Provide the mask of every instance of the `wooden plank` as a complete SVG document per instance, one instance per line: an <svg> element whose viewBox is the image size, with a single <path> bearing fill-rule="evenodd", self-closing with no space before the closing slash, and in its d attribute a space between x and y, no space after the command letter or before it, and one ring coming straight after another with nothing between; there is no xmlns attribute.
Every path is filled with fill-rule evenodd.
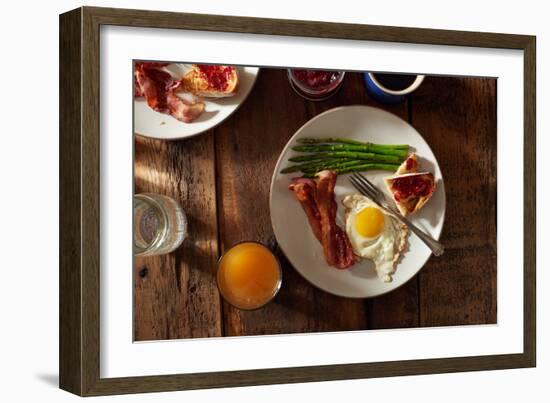
<svg viewBox="0 0 550 403"><path fill-rule="evenodd" d="M220 300L215 279L215 272L218 255L214 166L214 142L212 134L205 134L188 140L176 141L161 141L135 136L135 193L154 192L172 197L181 204L188 218L189 234L179 249L167 255L135 258L134 269L135 301L134 340L154 340L221 336Z"/></svg>
<svg viewBox="0 0 550 403"><path fill-rule="evenodd" d="M283 262L283 286L277 297L263 309L250 312L240 311L224 303L225 335L238 335L271 334L364 329L367 325L366 313L363 301L336 297L315 288L301 277L291 266L278 249L272 230L269 212L269 190L272 172L281 150L295 131L310 118L306 105L312 102L303 99L293 92L287 81L286 70L262 69L250 98L241 107L239 112L216 130L217 168L218 175L220 242L224 249L241 240L257 240L271 246Z"/></svg>
<svg viewBox="0 0 550 403"><path fill-rule="evenodd" d="M412 99L412 122L429 143L438 159L445 182L447 206L445 224L441 239L446 248L445 254L440 258L431 258L420 273L420 291L421 325L426 326L496 323L496 188L496 79L484 78L466 78L428 77Z"/></svg>
<svg viewBox="0 0 550 403"><path fill-rule="evenodd" d="M365 300L368 319L368 327L372 329L413 327L418 326L419 315L418 296L418 286L416 277L401 287L389 293L379 297ZM388 111L408 121L408 101L393 105L382 104L372 99L367 94L363 82L362 73L347 73L342 88L335 96L324 102L311 102L307 104L310 118L329 109L339 106L361 104L373 106Z"/></svg>

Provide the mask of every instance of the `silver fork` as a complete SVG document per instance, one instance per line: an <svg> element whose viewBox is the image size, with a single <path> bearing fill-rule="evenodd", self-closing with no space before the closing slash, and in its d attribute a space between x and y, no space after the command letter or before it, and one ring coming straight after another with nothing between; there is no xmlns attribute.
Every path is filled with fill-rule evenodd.
<svg viewBox="0 0 550 403"><path fill-rule="evenodd" d="M380 190L366 178L359 173L352 173L349 178L349 179L352 184L358 191L371 199L384 210L394 216L404 224L424 242L431 250L435 256L439 256L444 253L444 249L443 245L420 229L404 216L393 206L388 203L383 192Z"/></svg>

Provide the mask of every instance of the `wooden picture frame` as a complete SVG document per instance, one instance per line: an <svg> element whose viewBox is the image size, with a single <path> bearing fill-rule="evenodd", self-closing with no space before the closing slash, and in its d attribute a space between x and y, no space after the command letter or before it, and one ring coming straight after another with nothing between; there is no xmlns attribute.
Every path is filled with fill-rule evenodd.
<svg viewBox="0 0 550 403"><path fill-rule="evenodd" d="M86 396L270 384L319 381L531 367L536 365L536 311L535 304L536 208L535 78L536 42L534 36L394 27L207 15L85 7L60 15L60 388L79 395ZM523 50L524 54L524 268L524 314L523 353L483 356L267 369L222 372L112 378L100 378L99 255L99 68L99 30L101 25L112 25L209 31L411 43Z"/></svg>

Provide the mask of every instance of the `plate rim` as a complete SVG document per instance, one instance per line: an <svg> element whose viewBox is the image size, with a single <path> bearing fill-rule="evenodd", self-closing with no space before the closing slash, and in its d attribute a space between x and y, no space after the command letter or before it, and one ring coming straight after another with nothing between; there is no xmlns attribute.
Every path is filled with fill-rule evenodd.
<svg viewBox="0 0 550 403"><path fill-rule="evenodd" d="M441 176L439 187L443 193L443 212L441 218L441 227L434 239L439 240L443 231L446 217L446 203L447 199L446 194L445 183L442 171L436 156L429 144L418 130L407 121L397 115L378 107L362 104L351 104L338 106L327 110L311 118L298 128L285 144L275 164L270 182L269 201L270 219L274 236L277 241L278 248L289 262L294 270L300 274L307 282L316 288L335 296L357 300L375 298L387 294L400 288L411 281L422 269L433 256L431 252L415 272L405 281L399 286L368 296L351 296L343 294L326 289L315 283L299 270L286 253L280 243L275 232L274 220L272 212L273 200L273 192L275 181L277 174L277 168L281 162L284 152L294 140L297 135L301 133L304 128L312 122L325 115L342 109L363 108L375 110L387 114L404 122L416 132L425 142L434 157L434 161L438 169Z"/></svg>
<svg viewBox="0 0 550 403"><path fill-rule="evenodd" d="M212 126L189 135L184 136L170 137L165 137L145 134L137 132L133 126L133 134L143 137L157 140L174 141L192 138L196 136L200 135L207 131L215 128L219 125L224 122L229 118L236 112L237 112L243 103L247 100L255 85L258 77L262 68L257 66L235 66L237 67L257 69L255 73L251 83L250 87L247 92L244 96L242 100L236 106L227 116ZM135 126L135 108L134 104L135 100L135 96L132 103L132 125ZM182 64L180 63L171 63L174 64Z"/></svg>

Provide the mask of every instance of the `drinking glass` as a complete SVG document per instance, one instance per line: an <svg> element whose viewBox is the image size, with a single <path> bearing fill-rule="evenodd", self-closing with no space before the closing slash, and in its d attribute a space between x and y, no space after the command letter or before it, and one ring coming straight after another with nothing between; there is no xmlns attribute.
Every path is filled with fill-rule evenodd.
<svg viewBox="0 0 550 403"><path fill-rule="evenodd" d="M133 245L133 251L136 256L143 256L160 255L170 253L180 246L182 242L187 235L187 221L185 213L179 204L173 199L167 196L153 193L144 193L134 195L133 202L134 226Z"/></svg>
<svg viewBox="0 0 550 403"><path fill-rule="evenodd" d="M282 270L278 258L267 246L255 241L244 241L238 243L225 252L219 259L217 267L217 281L218 289L224 300L237 309L246 310L255 310L261 308L273 300L281 288L282 280Z"/></svg>

